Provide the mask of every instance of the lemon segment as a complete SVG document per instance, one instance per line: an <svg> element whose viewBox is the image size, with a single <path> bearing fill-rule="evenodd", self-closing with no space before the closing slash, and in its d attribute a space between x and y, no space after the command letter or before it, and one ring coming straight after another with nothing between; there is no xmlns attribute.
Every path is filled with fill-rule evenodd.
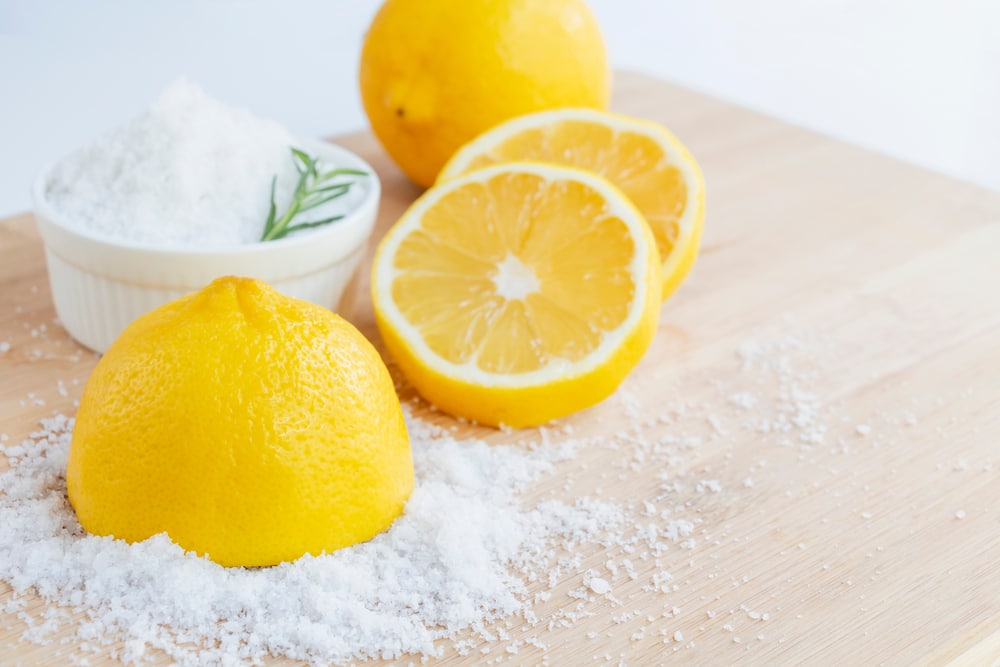
<svg viewBox="0 0 1000 667"><path fill-rule="evenodd" d="M429 190L407 211L379 244L373 268L372 291L377 323L388 348L407 377L425 398L447 412L485 424L519 426L543 423L597 403L613 391L644 354L656 330L660 301L659 260L654 238L639 212L616 187L595 175L576 169L536 163L514 163L485 168Z"/></svg>
<svg viewBox="0 0 1000 667"><path fill-rule="evenodd" d="M527 160L567 165L595 172L618 186L641 212L652 229L662 261L662 295L667 299L689 274L698 252L704 215L704 181L699 166L690 153L672 133L656 123L599 110L566 108L528 114L500 124L462 147L442 169L437 182L444 182L474 170L500 163Z"/></svg>

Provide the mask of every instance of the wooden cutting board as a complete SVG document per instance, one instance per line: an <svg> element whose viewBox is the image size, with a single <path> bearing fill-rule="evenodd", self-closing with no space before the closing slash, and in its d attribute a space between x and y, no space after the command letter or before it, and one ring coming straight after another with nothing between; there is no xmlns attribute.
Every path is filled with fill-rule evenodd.
<svg viewBox="0 0 1000 667"><path fill-rule="evenodd" d="M1000 196L638 74L620 73L615 81L615 109L663 122L684 140L705 169L709 202L702 253L691 279L663 308L660 331L648 355L618 396L567 420L578 435L612 438L638 420L650 423L645 437L694 434L698 439L670 473L679 481L674 502L699 521L695 544L672 548L655 564L636 558L637 580L613 579L620 607L602 598L583 602L588 617L543 633L546 651L523 645L518 654L448 655L442 664L477 664L500 655L509 664L692 664L829 665L1000 664ZM16 444L54 411L69 413L97 356L74 344L54 321L40 242L29 214L0 221L0 340L12 346L0 356L0 431ZM620 465L629 452L621 444L589 447L539 486L558 495L570 475L578 492L634 502L655 494L666 472L661 464ZM818 437L793 425L788 433L763 432L760 408L749 408L739 396L748 386L761 397L791 387L789 377L807 386L806 406L827 429ZM395 169L371 137L363 133L336 140L369 160L381 176L385 191L377 234L382 233L420 192ZM18 639L25 625L10 614L0 617L0 664L63 664L66 645L34 646ZM352 318L367 335L377 340L367 299L367 270L362 271ZM579 576L559 582L540 616L577 604L566 593L580 586ZM666 595L642 590L655 566L672 571L675 585ZM513 435L458 424L459 430L497 443L538 436L537 430ZM612 553L596 548L584 553L584 566L600 569ZM781 365L784 355L812 373L788 375ZM423 407L423 416L452 425L452 421ZM524 623L517 618L508 631L515 637Z"/></svg>

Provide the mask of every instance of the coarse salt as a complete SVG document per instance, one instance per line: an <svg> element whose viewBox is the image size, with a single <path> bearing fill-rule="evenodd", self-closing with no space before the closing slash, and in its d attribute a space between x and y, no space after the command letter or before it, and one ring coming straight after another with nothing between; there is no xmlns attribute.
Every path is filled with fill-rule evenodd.
<svg viewBox="0 0 1000 667"><path fill-rule="evenodd" d="M727 400L731 404L743 410L751 410L756 406L759 400L755 394L748 392L738 392L730 395Z"/></svg>
<svg viewBox="0 0 1000 667"><path fill-rule="evenodd" d="M124 661L135 660L151 647L165 650L179 665L227 665L235 658L254 662L269 653L315 664L376 657L396 658L405 653L440 655L436 640L524 610L525 581L552 570L556 552L544 546L556 540L563 548L600 536L606 528L625 521L621 508L581 499L571 506L549 500L530 510L521 507L516 493L551 467L547 448L534 452L473 440L457 441L429 424L408 418L418 482L402 516L387 531L368 542L315 558L308 556L270 568L226 568L183 551L162 534L136 544L85 534L65 498L64 475L73 420L60 416L43 422L44 429L24 442L11 469L0 476L0 576L20 596L33 589L50 603L88 612L77 629L77 639L100 645L124 640ZM35 629L24 639L44 642L44 630Z"/></svg>
<svg viewBox="0 0 1000 667"><path fill-rule="evenodd" d="M604 595L611 591L611 587L608 581L599 577L593 577L589 583L589 587L592 592L598 595Z"/></svg>
<svg viewBox="0 0 1000 667"><path fill-rule="evenodd" d="M270 206L271 180L277 175L276 201L279 214L286 209L298 177L290 149L299 146L289 131L276 122L255 117L247 111L231 108L212 98L187 81L181 79L169 86L146 112L95 143L68 156L53 168L44 192L50 204L64 215L65 222L79 230L117 239L158 246L217 248L253 243L260 239ZM360 177L346 195L314 210L317 219L339 214L355 206L364 193L365 179Z"/></svg>

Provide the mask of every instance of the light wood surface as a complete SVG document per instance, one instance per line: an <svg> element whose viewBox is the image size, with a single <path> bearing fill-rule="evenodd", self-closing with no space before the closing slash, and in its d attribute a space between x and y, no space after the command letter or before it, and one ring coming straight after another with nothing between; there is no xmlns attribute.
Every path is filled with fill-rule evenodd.
<svg viewBox="0 0 1000 667"><path fill-rule="evenodd" d="M688 414L649 425L645 437L700 434L701 445L685 451L672 475L683 482L671 502L699 520L694 549L670 548L655 564L637 559L637 581L614 579L620 608L601 598L584 602L587 618L539 634L547 650L524 646L504 664L619 664L891 665L1000 664L1000 196L636 74L621 73L616 80L614 108L663 122L684 140L705 169L709 197L703 250L691 279L664 307L657 341L620 395L565 421L580 435L613 437L636 420L628 413L634 396L640 418ZM74 344L54 321L41 247L29 214L0 222L0 340L12 345L0 358L0 430L17 443L54 411L68 413L97 357ZM737 351L747 340L780 341L790 336L799 342L787 353L799 367L815 371L801 378L828 430L821 444L763 434L726 401L727 394L749 388L767 397L769 376L742 369ZM568 478L576 491L634 503L655 495L667 472L660 461L623 468L627 446L588 447L541 484L537 494L560 493ZM385 185L378 232L384 231L419 192L400 175L368 134L337 140L373 163ZM25 626L13 616L0 617L0 664L62 664L69 645L37 646L17 640ZM577 603L566 594L581 583L579 576L560 582L537 612L544 619ZM363 271L351 317L367 335L377 339L366 298L367 280ZM676 588L665 594L641 590L658 567L673 572ZM489 654L446 655L441 664L478 664L504 653L501 644ZM609 554L597 547L584 552L584 567L601 568ZM498 443L526 436L459 426ZM695 490L700 479L718 480L721 491ZM641 612L621 623L612 619L631 609ZM524 621L515 618L508 632L517 637ZM426 417L448 423L448 417L424 410ZM683 642L668 640L680 630Z"/></svg>

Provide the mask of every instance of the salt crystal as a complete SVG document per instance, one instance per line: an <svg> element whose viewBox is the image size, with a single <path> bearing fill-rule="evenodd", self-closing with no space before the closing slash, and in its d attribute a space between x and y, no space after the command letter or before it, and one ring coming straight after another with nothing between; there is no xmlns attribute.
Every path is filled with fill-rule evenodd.
<svg viewBox="0 0 1000 667"><path fill-rule="evenodd" d="M24 447L19 445L15 445L3 448L3 453L6 457L11 458L16 458L24 455L25 451Z"/></svg>
<svg viewBox="0 0 1000 667"><path fill-rule="evenodd" d="M679 630L678 630L674 632L673 636L673 640L676 642L682 642L684 639L683 633Z"/></svg>
<svg viewBox="0 0 1000 667"><path fill-rule="evenodd" d="M754 408L757 404L759 399L755 394L748 392L740 392L729 395L728 400L729 403L743 410L749 410Z"/></svg>
<svg viewBox="0 0 1000 667"><path fill-rule="evenodd" d="M595 577L590 580L589 585L590 590L599 595L605 595L612 589L608 581L599 577Z"/></svg>
<svg viewBox="0 0 1000 667"><path fill-rule="evenodd" d="M11 345L9 342L5 341L0 341L0 354L3 354L7 352L11 349Z"/></svg>
<svg viewBox="0 0 1000 667"><path fill-rule="evenodd" d="M961 520L965 518L967 513L963 510L959 510L955 512L955 518Z"/></svg>
<svg viewBox="0 0 1000 667"><path fill-rule="evenodd" d="M720 493L722 489L721 483L717 480L711 479L709 480L700 480L696 485L696 491L700 493L710 492L715 493Z"/></svg>
<svg viewBox="0 0 1000 667"><path fill-rule="evenodd" d="M713 414L709 414L706 419L714 431L719 435L726 435L727 431L722 424L721 419L717 415Z"/></svg>

